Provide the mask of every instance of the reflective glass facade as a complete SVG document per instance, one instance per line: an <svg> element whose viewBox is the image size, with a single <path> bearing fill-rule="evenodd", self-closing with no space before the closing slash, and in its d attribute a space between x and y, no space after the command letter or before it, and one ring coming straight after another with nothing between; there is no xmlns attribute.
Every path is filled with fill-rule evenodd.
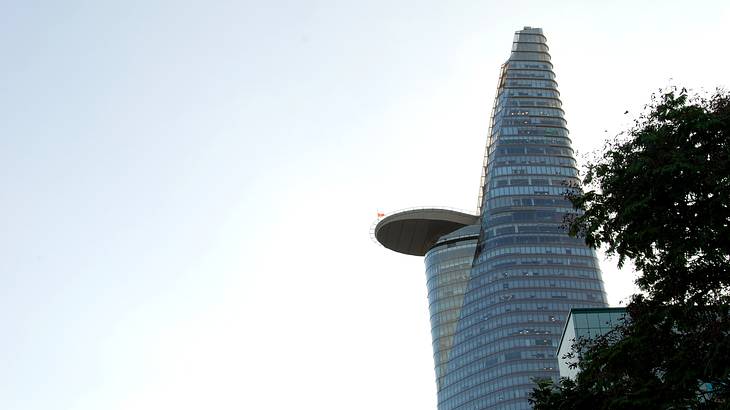
<svg viewBox="0 0 730 410"><path fill-rule="evenodd" d="M574 308L601 308L607 306L597 255L579 239L569 237L562 228L564 215L574 210L565 196L566 191L580 182L547 44L541 29L527 28L516 32L510 57L502 67L487 144L477 216L441 209L406 210L386 217L375 226L374 235L383 246L404 254L425 256L439 410L529 409L528 396L534 385L533 378L559 378L556 352L568 313Z"/></svg>
<svg viewBox="0 0 730 410"><path fill-rule="evenodd" d="M439 239L435 245L426 253L425 260L432 338L437 386L439 390L447 370L448 361L464 297L470 278L472 264L479 237L480 225L472 225L460 229Z"/></svg>
<svg viewBox="0 0 730 410"><path fill-rule="evenodd" d="M436 363L439 382L438 398L440 410L529 409L527 398L534 385L532 379L536 377L557 379L559 375L556 351L567 315L571 308L607 306L596 255L579 239L569 237L561 228L563 216L573 208L564 196L570 184L578 182L576 166L545 37L540 29L526 28L516 33L510 58L502 67L489 136L480 204L481 228L473 262L449 345L447 364L440 355Z"/></svg>
<svg viewBox="0 0 730 410"><path fill-rule="evenodd" d="M572 349L573 342L580 338L589 338L606 334L615 327L623 323L627 317L625 308L594 308L592 309L572 309L570 313L560 341L557 356L559 366L560 376L563 377L575 378L578 372L578 368L570 368L571 364L576 363L576 358L564 358Z"/></svg>

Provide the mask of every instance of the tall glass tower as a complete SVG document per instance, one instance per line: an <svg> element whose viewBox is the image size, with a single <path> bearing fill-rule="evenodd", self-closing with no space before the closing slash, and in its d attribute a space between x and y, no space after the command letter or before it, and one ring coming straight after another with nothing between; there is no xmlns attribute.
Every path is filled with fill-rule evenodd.
<svg viewBox="0 0 730 410"><path fill-rule="evenodd" d="M566 190L578 183L577 170L545 37L541 29L526 27L515 34L511 55L501 69L487 145L477 215L436 209L406 211L383 218L376 226L375 237L386 247L402 253L425 256L437 384L438 410L529 409L527 398L534 385L533 378L559 378L556 351L568 312L573 308L607 306L597 258L581 239L569 237L561 227L565 213L572 212L572 205L565 198Z"/></svg>

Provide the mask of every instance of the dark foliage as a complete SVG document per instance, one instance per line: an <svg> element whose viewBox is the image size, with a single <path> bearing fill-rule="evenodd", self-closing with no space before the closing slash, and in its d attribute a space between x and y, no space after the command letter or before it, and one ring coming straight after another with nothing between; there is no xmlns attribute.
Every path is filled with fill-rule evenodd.
<svg viewBox="0 0 730 410"><path fill-rule="evenodd" d="M568 195L578 212L566 219L570 234L583 237L591 247L605 246L609 253L617 255L621 264L630 259L638 270L637 283L644 295L634 295L627 308L630 319L606 335L576 341L571 356L578 361L579 372L576 380L563 379L556 385L549 381L540 381L530 397L535 409L730 409L730 186L730 95L719 91L709 98L691 96L683 89L658 94L631 129L606 146L601 157L589 165L584 182L585 194L573 189Z"/></svg>
<svg viewBox="0 0 730 410"><path fill-rule="evenodd" d="M690 97L686 90L668 92L654 98L646 114L640 117L633 128L608 145L599 160L589 165L584 179L585 193L571 194L570 199L582 213L568 221L569 233L584 237L588 245L595 247L606 245L608 252L618 255L620 265L629 258L641 273L636 283L654 299L665 302L716 301L719 291L730 286L730 97L720 91L710 98Z"/></svg>
<svg viewBox="0 0 730 410"><path fill-rule="evenodd" d="M576 380L564 379L557 386L548 380L539 381L531 400L536 409L730 409L730 329L729 310L727 305L686 308L678 305L660 306L638 297L627 308L633 320L617 327L610 333L590 339L580 339L574 345L573 356L578 359L579 372Z"/></svg>

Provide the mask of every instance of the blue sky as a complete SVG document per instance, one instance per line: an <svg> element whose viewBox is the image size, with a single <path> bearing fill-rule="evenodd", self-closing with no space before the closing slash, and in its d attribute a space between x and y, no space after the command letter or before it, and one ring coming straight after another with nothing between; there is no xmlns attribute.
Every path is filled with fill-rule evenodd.
<svg viewBox="0 0 730 410"><path fill-rule="evenodd" d="M127 409L436 408L425 285L421 260L391 253L373 244L367 233L378 212L426 204L475 209L481 161L499 66L508 57L513 32L526 24L545 28L575 148L583 154L601 146L603 139L627 127L655 89L671 84L700 88L728 87L729 56L723 48L730 12L727 2L612 2L371 2L1 1L0 6L0 50L3 56L0 83L0 318L4 331L0 343L0 408L11 410L62 409ZM631 294L631 274L605 262L604 275L612 304Z"/></svg>

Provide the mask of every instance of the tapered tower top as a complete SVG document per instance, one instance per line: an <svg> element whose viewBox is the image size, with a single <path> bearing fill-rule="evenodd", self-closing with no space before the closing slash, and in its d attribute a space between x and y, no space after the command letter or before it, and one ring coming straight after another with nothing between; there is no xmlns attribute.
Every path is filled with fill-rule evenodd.
<svg viewBox="0 0 730 410"><path fill-rule="evenodd" d="M543 32L542 28L535 28L528 26L524 26L522 32L527 32L535 34L543 34Z"/></svg>

